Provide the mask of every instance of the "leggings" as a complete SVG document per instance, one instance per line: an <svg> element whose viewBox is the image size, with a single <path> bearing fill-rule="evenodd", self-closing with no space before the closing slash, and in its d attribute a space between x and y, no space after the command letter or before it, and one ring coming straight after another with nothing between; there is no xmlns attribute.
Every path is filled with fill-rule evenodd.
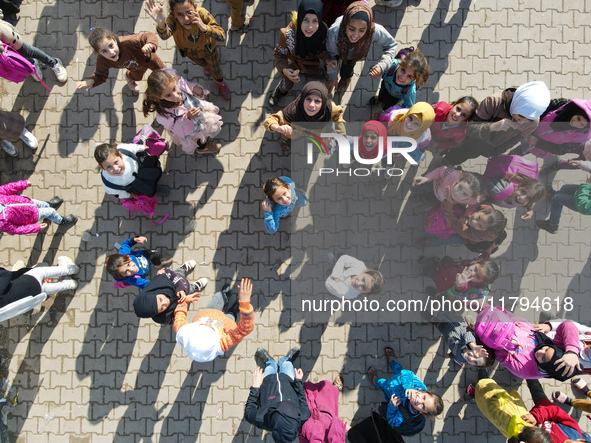
<svg viewBox="0 0 591 443"><path fill-rule="evenodd" d="M28 275L34 277L39 283L43 292L50 294L70 289L72 284L69 280L64 280L56 282L48 283L43 282L44 279L60 277L73 274L73 270L67 266L52 266L48 267L40 267L34 268L26 272L24 275Z"/></svg>

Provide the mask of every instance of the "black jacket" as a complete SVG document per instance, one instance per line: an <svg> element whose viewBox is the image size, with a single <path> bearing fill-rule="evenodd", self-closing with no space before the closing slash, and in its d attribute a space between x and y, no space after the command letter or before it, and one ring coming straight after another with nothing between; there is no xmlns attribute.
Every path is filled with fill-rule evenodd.
<svg viewBox="0 0 591 443"><path fill-rule="evenodd" d="M0 308L19 300L28 296L35 296L42 292L40 285L36 278L28 275L23 275L32 268L24 268L14 272L12 272L0 267Z"/></svg>

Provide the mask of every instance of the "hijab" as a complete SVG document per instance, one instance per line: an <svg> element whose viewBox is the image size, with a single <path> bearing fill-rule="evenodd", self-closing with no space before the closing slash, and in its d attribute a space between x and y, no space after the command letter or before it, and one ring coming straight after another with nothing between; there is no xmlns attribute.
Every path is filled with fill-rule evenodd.
<svg viewBox="0 0 591 443"><path fill-rule="evenodd" d="M317 80L306 84L298 97L284 108L282 112L285 119L288 123L296 122L317 123L322 122L322 126L316 125L318 130L331 120L332 114L332 102L329 98L327 89L325 85ZM322 105L318 112L313 116L309 116L304 109L304 100L311 95L316 95L322 98Z"/></svg>
<svg viewBox="0 0 591 443"><path fill-rule="evenodd" d="M387 136L388 136L386 127L383 123L376 120L371 120L364 124L362 130L362 134L358 140L359 153L362 158L369 159L378 159L382 158L386 155L387 151ZM376 132L379 137L383 137L383 143L381 147L378 143L370 152L365 147L363 143L363 135L367 129ZM380 154L377 152L381 151Z"/></svg>
<svg viewBox="0 0 591 443"><path fill-rule="evenodd" d="M173 283L164 275L157 275L134 300L133 304L136 315L141 318L150 318L157 323L162 324L172 324L174 319L174 311L178 303L178 299ZM164 294L170 301L169 305L162 313L158 313L157 294Z"/></svg>
<svg viewBox="0 0 591 443"><path fill-rule="evenodd" d="M196 322L184 325L179 330L176 336L177 343L184 349L191 360L199 362L206 362L213 361L217 356L224 355L221 346L219 330L214 326L210 326L201 322Z"/></svg>
<svg viewBox="0 0 591 443"><path fill-rule="evenodd" d="M375 26L372 10L367 3L361 1L357 1L350 4L344 13L339 29L337 44L339 55L344 62L348 61L348 55L350 50L354 48L353 56L351 61L356 62L365 59L369 51L372 42ZM367 31L359 41L352 44L346 34L346 29L351 19L357 19L365 21L368 25Z"/></svg>
<svg viewBox="0 0 591 443"><path fill-rule="evenodd" d="M517 114L531 120L535 120L541 116L550 104L550 93L544 82L540 81L533 81L520 86L514 93L510 106L510 115Z"/></svg>
<svg viewBox="0 0 591 443"><path fill-rule="evenodd" d="M322 22L323 3L319 0L302 0L298 8L297 14L296 31L296 38L295 51L296 55L303 59L311 55L317 54L326 50L325 42L328 30L326 24ZM301 29L304 18L306 14L313 14L317 16L319 24L318 30L310 37L305 36Z"/></svg>
<svg viewBox="0 0 591 443"><path fill-rule="evenodd" d="M551 339L543 333L537 330L534 334L539 344L533 349L534 357L537 351L546 346L554 349L554 354L550 361L544 363L536 362L539 369L550 377L560 381L566 381L571 377L582 373L579 369L575 368L573 374L569 377L561 375L564 369L556 370L557 363L556 362L563 357L564 353L563 349L555 345Z"/></svg>
<svg viewBox="0 0 591 443"><path fill-rule="evenodd" d="M567 131L575 129L570 126L571 119L575 116L582 116L588 122L587 126L579 131L589 132L590 124L589 125L590 118L586 111L580 107L575 101L569 101L569 102L557 110L553 121L550 125L551 129L555 131Z"/></svg>
<svg viewBox="0 0 591 443"><path fill-rule="evenodd" d="M393 120L388 124L388 134L393 135L410 137L416 140L420 138L423 133L431 126L435 118L435 113L431 105L425 102L418 102L410 108L406 113L400 113L394 116ZM419 127L416 131L410 132L406 132L404 129L404 121L409 115L413 115L421 122Z"/></svg>

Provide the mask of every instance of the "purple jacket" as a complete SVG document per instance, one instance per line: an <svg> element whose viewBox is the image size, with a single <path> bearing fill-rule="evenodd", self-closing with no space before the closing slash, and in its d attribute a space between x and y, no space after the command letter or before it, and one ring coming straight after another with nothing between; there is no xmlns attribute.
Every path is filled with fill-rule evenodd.
<svg viewBox="0 0 591 443"><path fill-rule="evenodd" d="M39 218L39 212L37 207L33 201L29 198L18 194L31 185L27 180L22 180L17 182L8 183L4 185L0 186L0 205L5 206L0 214L0 231L5 232L11 235L35 233L41 230L41 226L38 222Z"/></svg>
<svg viewBox="0 0 591 443"><path fill-rule="evenodd" d="M559 145L567 143L585 143L591 139L591 130L589 126L582 130L572 128L565 131L554 131L550 125L556 117L556 114L569 104L574 103L585 112L590 122L591 120L591 100L584 100L574 99L561 107L549 113L541 120L539 125L532 135L545 141ZM568 125L568 123L563 124Z"/></svg>

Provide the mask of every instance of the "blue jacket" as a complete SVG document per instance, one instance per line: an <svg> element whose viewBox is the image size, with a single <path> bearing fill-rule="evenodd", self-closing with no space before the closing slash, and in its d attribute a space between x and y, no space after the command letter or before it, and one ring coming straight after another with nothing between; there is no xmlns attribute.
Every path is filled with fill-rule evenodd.
<svg viewBox="0 0 591 443"><path fill-rule="evenodd" d="M414 80L410 83L405 85L398 85L395 81L395 77L400 60L394 59L392 64L389 69L382 74L384 85L388 93L395 98L404 99L403 106L405 108L410 108L416 103L416 83ZM405 94L403 90L408 87L408 89Z"/></svg>
<svg viewBox="0 0 591 443"><path fill-rule="evenodd" d="M284 176L279 177L284 181L289 184L289 189L291 196L291 203L286 206L271 202L271 212L265 212L264 223L265 221L265 227L270 234L273 234L277 231L280 217L285 217L290 214L295 206L298 199L295 189L295 185L292 180Z"/></svg>
<svg viewBox="0 0 591 443"><path fill-rule="evenodd" d="M134 244L133 239L128 239L123 242L119 250L119 254L124 255L128 255L137 266L139 270L135 275L127 277L123 279L116 279L117 281L121 281L140 288L141 290L151 281L145 278L148 274L150 269L150 265L148 260L145 256L143 251L132 251L131 249Z"/></svg>

